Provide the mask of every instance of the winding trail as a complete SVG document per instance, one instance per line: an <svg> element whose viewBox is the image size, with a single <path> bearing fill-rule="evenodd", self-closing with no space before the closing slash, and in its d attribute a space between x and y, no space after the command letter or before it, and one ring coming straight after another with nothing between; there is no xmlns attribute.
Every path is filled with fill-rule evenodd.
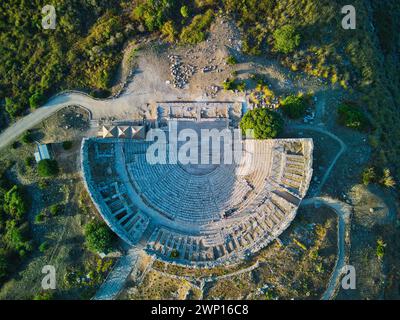
<svg viewBox="0 0 400 320"><path fill-rule="evenodd" d="M340 147L339 151L331 162L324 175L322 178L320 183L318 187L315 191L313 195L315 197L319 195L322 189L330 175L333 168L338 160L347 149L347 147L345 143L338 137L329 131L323 128L307 125L294 125L290 128L315 131L326 135L327 135L339 143Z"/></svg>
<svg viewBox="0 0 400 320"><path fill-rule="evenodd" d="M334 269L332 273L327 287L321 298L323 300L329 300L333 298L337 287L339 283L340 278L343 268L346 264L346 232L349 231L350 225L349 223L351 214L351 206L338 200L333 199L329 197L316 197L303 200L302 205L306 206L313 205L317 207L323 205L327 206L334 210L338 217L338 221L337 236L338 240L337 245L337 257Z"/></svg>
<svg viewBox="0 0 400 320"><path fill-rule="evenodd" d="M25 131L32 128L51 116L51 115L65 107L72 105L80 106L90 111L91 115L94 106L98 106L105 103L94 99L93 99L88 96L83 94L70 92L68 93L57 95L49 100L46 104L10 125L7 129L0 134L0 149L6 146L21 135Z"/></svg>
<svg viewBox="0 0 400 320"><path fill-rule="evenodd" d="M332 273L327 287L321 298L323 300L329 300L334 297L336 289L338 286L342 271L346 263L346 233L350 231L350 226L351 206L338 200L327 197L318 197L323 187L327 181L334 167L338 160L347 149L346 144L337 136L322 127L318 127L307 125L294 125L290 128L315 131L327 135L339 143L340 147L339 151L331 162L324 175L318 187L311 198L304 199L300 205L312 205L317 206L324 205L329 207L334 210L338 217L337 240L337 257L334 269Z"/></svg>

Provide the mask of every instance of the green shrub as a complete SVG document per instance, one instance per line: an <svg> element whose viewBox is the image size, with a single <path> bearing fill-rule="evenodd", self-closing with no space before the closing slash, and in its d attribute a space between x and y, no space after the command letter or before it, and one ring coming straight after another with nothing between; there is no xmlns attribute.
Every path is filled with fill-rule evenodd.
<svg viewBox="0 0 400 320"><path fill-rule="evenodd" d="M131 16L133 20L139 21L143 22L147 29L152 32L153 31L160 30L164 23L169 20L177 20L177 14L181 8L181 1L174 1L166 0L160 1L148 0L150 1L145 1L139 5L135 6L135 7ZM186 13L184 8L182 13Z"/></svg>
<svg viewBox="0 0 400 320"><path fill-rule="evenodd" d="M189 14L189 10L188 6L185 5L181 7L180 12L182 16L182 17L187 18L188 18Z"/></svg>
<svg viewBox="0 0 400 320"><path fill-rule="evenodd" d="M43 190L47 188L48 186L48 182L45 180L41 180L38 182L38 186L40 190Z"/></svg>
<svg viewBox="0 0 400 320"><path fill-rule="evenodd" d="M390 170L387 168L386 167L383 171L383 175L380 181L380 183L384 186L388 188L393 188L396 184L395 180L394 179L391 174Z"/></svg>
<svg viewBox="0 0 400 320"><path fill-rule="evenodd" d="M64 141L63 143L62 141L62 146L64 150L70 150L72 148L73 144L73 142L71 141Z"/></svg>
<svg viewBox="0 0 400 320"><path fill-rule="evenodd" d="M370 167L365 169L362 174L362 183L367 186L368 185L374 182L376 178L376 174L374 168Z"/></svg>
<svg viewBox="0 0 400 320"><path fill-rule="evenodd" d="M42 253L43 253L48 250L49 246L48 242L46 241L45 241L41 243L39 247L39 251Z"/></svg>
<svg viewBox="0 0 400 320"><path fill-rule="evenodd" d="M32 133L28 130L29 131L25 131L21 137L21 142L25 144L28 144L33 142L33 138Z"/></svg>
<svg viewBox="0 0 400 320"><path fill-rule="evenodd" d="M262 108L259 108L247 111L243 117L240 123L240 127L243 134L246 134L246 130L253 130L255 140L256 139L265 139L274 138L281 134L284 126L284 122L281 116L277 113L268 109Z"/></svg>
<svg viewBox="0 0 400 320"><path fill-rule="evenodd" d="M287 97L281 102L281 104L282 110L285 115L292 119L297 119L302 117L305 115L307 106L305 99L303 96L299 96L291 95Z"/></svg>
<svg viewBox="0 0 400 320"><path fill-rule="evenodd" d="M35 109L39 107L42 102L44 101L44 97L42 93L40 92L36 92L36 93L32 95L29 99L29 104L31 109Z"/></svg>
<svg viewBox="0 0 400 320"><path fill-rule="evenodd" d="M5 212L8 214L13 218L17 220L21 220L24 215L25 215L27 210L27 206L22 192L18 186L14 185L9 191L5 193L4 198L4 202L3 207Z"/></svg>
<svg viewBox="0 0 400 320"><path fill-rule="evenodd" d="M338 120L341 125L354 129L359 130L365 130L369 127L369 123L366 117L362 111L354 104L346 103L342 103L338 108Z"/></svg>
<svg viewBox="0 0 400 320"><path fill-rule="evenodd" d="M382 238L377 240L376 250L376 254L379 260L383 259L385 253L385 249L386 245Z"/></svg>
<svg viewBox="0 0 400 320"><path fill-rule="evenodd" d="M246 85L244 81L240 81L236 79L232 80L228 78L227 81L226 79L222 85L224 89L228 91L229 90L234 91L236 90L242 92L246 90Z"/></svg>
<svg viewBox="0 0 400 320"><path fill-rule="evenodd" d="M165 40L172 43L173 42L174 42L178 33L174 24L172 20L165 22L161 29L161 33L165 36Z"/></svg>
<svg viewBox="0 0 400 320"><path fill-rule="evenodd" d="M24 109L23 105L19 102L18 101L14 101L10 98L6 97L5 100L5 109L6 111L12 119L21 114L21 113Z"/></svg>
<svg viewBox="0 0 400 320"><path fill-rule="evenodd" d="M95 252L102 253L109 253L112 249L113 242L114 238L114 235L106 224L99 222L89 222L85 227L86 242L89 249Z"/></svg>
<svg viewBox="0 0 400 320"><path fill-rule="evenodd" d="M35 159L33 156L29 156L25 158L24 161L25 165L28 167L32 167L34 163Z"/></svg>
<svg viewBox="0 0 400 320"><path fill-rule="evenodd" d="M291 25L286 25L274 31L273 36L275 41L274 45L274 49L277 51L287 54L292 52L299 46L300 42L300 35L297 33L295 28Z"/></svg>
<svg viewBox="0 0 400 320"><path fill-rule="evenodd" d="M227 59L227 61L226 61L228 65L236 65L238 62L236 58L234 56L230 55Z"/></svg>
<svg viewBox="0 0 400 320"><path fill-rule="evenodd" d="M224 90L234 90L234 84L235 80L227 79L223 82L223 86Z"/></svg>
<svg viewBox="0 0 400 320"><path fill-rule="evenodd" d="M38 172L39 176L44 177L48 177L57 175L59 172L57 161L48 159L43 159L45 160L41 160L38 164Z"/></svg>
<svg viewBox="0 0 400 320"><path fill-rule="evenodd" d="M61 211L61 209L62 209L60 204L54 204L50 206L49 211L52 216L54 216L58 215Z"/></svg>
<svg viewBox="0 0 400 320"><path fill-rule="evenodd" d="M41 292L37 294L33 297L33 300L52 300L54 296L53 292L49 291L44 291L42 292Z"/></svg>
<svg viewBox="0 0 400 320"><path fill-rule="evenodd" d="M32 247L29 241L26 237L26 225L18 226L15 220L10 220L6 222L6 230L4 236L4 240L8 246L16 251L19 255L21 257L25 256L27 252L31 251Z"/></svg>
<svg viewBox="0 0 400 320"><path fill-rule="evenodd" d="M35 223L40 223L44 221L46 216L44 212L43 211L39 213L35 216Z"/></svg>
<svg viewBox="0 0 400 320"><path fill-rule="evenodd" d="M195 16L190 24L182 29L182 31L180 35L180 39L181 43L186 44L195 44L204 41L206 37L206 31L210 25L213 19L214 15L211 9L205 12L204 14L200 14Z"/></svg>

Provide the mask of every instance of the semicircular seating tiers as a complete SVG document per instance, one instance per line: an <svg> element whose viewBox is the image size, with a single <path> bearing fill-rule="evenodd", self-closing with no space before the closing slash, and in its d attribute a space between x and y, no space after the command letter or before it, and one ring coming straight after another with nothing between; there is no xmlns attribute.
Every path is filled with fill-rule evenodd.
<svg viewBox="0 0 400 320"><path fill-rule="evenodd" d="M125 241L133 245L143 246L148 252L163 260L193 266L211 266L234 261L260 249L278 236L285 230L294 218L298 207L308 189L312 174L312 161L313 143L311 139L245 140L242 144L242 156L239 163L217 165L204 171L186 167L180 164L150 164L145 157L150 142L125 139L88 138L83 141L81 150L82 172L87 189L94 203L108 225ZM165 149L168 155L169 147L167 143Z"/></svg>

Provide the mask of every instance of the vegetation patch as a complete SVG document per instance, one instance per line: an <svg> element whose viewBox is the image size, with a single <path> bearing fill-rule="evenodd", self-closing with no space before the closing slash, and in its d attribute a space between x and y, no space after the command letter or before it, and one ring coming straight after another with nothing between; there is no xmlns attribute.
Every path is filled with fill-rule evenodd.
<svg viewBox="0 0 400 320"><path fill-rule="evenodd" d="M306 114L307 106L307 102L306 98L302 95L291 95L287 97L281 102L281 104L282 110L285 115L292 119L298 119L302 117Z"/></svg>
<svg viewBox="0 0 400 320"><path fill-rule="evenodd" d="M353 103L342 103L338 108L338 120L341 125L354 129L364 131L370 128L368 120L362 110L358 106Z"/></svg>
<svg viewBox="0 0 400 320"><path fill-rule="evenodd" d="M279 52L281 52L287 54L292 52L299 46L300 42L300 34L297 33L295 27L291 25L286 25L278 29L277 28L273 34L275 43L274 44L274 49Z"/></svg>
<svg viewBox="0 0 400 320"><path fill-rule="evenodd" d="M93 222L89 222L85 227L85 231L86 243L89 249L95 252L99 253L103 253L107 254L113 250L114 235L109 228L105 223L98 221Z"/></svg>
<svg viewBox="0 0 400 320"><path fill-rule="evenodd" d="M243 117L240 123L240 128L245 135L247 130L253 130L254 138L257 139L266 139L275 138L281 134L283 130L284 122L280 115L275 112L265 108L259 108L247 111Z"/></svg>
<svg viewBox="0 0 400 320"><path fill-rule="evenodd" d="M214 15L213 11L210 9L203 14L196 15L188 26L183 28L180 37L180 42L184 44L195 44L205 40L206 36L206 31L209 27L212 21L213 21Z"/></svg>
<svg viewBox="0 0 400 320"><path fill-rule="evenodd" d="M44 177L48 177L55 176L59 173L59 169L58 164L56 160L44 159L39 162L37 167L39 176Z"/></svg>
<svg viewBox="0 0 400 320"><path fill-rule="evenodd" d="M222 87L223 85L224 90L226 90L244 92L246 88L246 85L244 81L242 81L235 79L229 79L229 78L224 81Z"/></svg>

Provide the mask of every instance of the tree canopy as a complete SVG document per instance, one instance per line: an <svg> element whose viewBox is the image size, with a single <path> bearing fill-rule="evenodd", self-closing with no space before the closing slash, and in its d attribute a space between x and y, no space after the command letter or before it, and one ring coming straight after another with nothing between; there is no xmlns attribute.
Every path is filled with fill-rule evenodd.
<svg viewBox="0 0 400 320"><path fill-rule="evenodd" d="M284 114L290 118L295 119L297 119L305 115L307 106L304 96L292 95L291 95L287 97L281 102L282 111L283 109Z"/></svg>
<svg viewBox="0 0 400 320"><path fill-rule="evenodd" d="M38 164L38 174L42 177L48 177L57 175L59 172L59 170L57 162L55 160L45 159L43 160L41 160Z"/></svg>
<svg viewBox="0 0 400 320"><path fill-rule="evenodd" d="M4 198L4 203L3 207L5 212L11 216L13 218L17 220L21 220L21 219L26 213L27 208L24 200L23 195L19 187L15 185L9 191L5 193Z"/></svg>
<svg viewBox="0 0 400 320"><path fill-rule="evenodd" d="M281 134L284 126L284 122L282 118L278 113L265 108L258 108L251 110L247 111L243 117L240 123L240 127L243 134L246 134L246 130L252 129L254 134L254 139L265 139L274 138Z"/></svg>
<svg viewBox="0 0 400 320"><path fill-rule="evenodd" d="M352 103L342 103L338 108L338 119L340 124L347 127L358 130L364 130L368 129L369 125L368 120L360 108L356 105Z"/></svg>
<svg viewBox="0 0 400 320"><path fill-rule="evenodd" d="M114 238L113 234L106 224L99 222L90 222L85 226L85 230L86 242L89 249L95 252L102 253L108 253L112 250L112 246Z"/></svg>
<svg viewBox="0 0 400 320"><path fill-rule="evenodd" d="M300 43L300 35L297 33L295 28L291 25L286 25L276 30L273 34L275 42L274 45L274 49L285 54L293 52L299 45Z"/></svg>

